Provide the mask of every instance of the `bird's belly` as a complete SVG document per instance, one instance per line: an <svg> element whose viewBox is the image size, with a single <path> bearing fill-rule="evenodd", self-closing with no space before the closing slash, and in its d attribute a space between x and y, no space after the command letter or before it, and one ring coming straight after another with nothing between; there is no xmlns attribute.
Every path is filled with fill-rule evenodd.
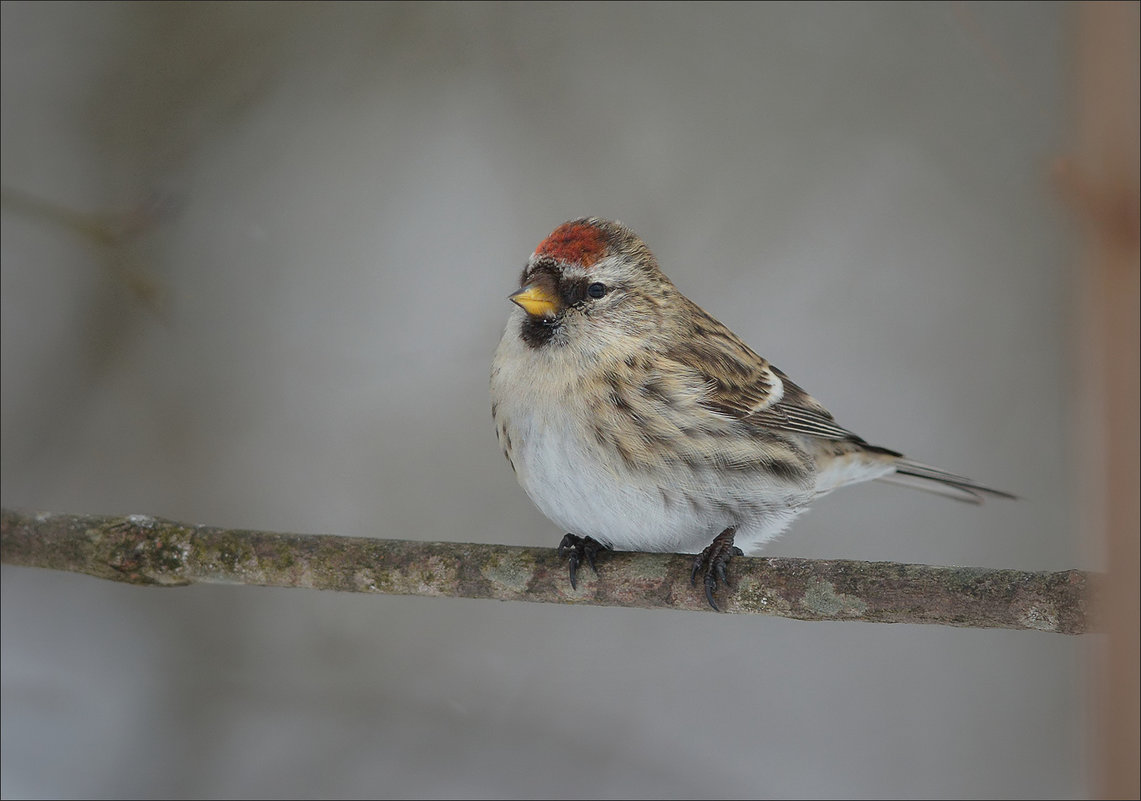
<svg viewBox="0 0 1141 801"><path fill-rule="evenodd" d="M695 553L702 550L726 527L743 525L742 509L731 501L676 475L656 474L637 476L614 461L614 457L566 424L533 428L515 439L513 461L521 485L544 515L568 532L590 537L616 550Z"/></svg>

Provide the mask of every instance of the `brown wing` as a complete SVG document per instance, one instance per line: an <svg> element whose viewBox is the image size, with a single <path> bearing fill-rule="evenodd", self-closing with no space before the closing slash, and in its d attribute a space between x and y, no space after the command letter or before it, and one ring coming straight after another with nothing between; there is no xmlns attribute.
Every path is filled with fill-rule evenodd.
<svg viewBox="0 0 1141 801"><path fill-rule="evenodd" d="M766 426L836 441L849 441L863 445L868 445L861 437L836 423L831 413L774 366L771 371L782 381L784 392L779 401L750 415L748 419ZM895 454L877 446L869 446L877 450Z"/></svg>
<svg viewBox="0 0 1141 801"><path fill-rule="evenodd" d="M689 337L666 353L666 357L689 369L705 382L705 395L698 403L711 411L756 427L759 433L770 431L795 433L848 444L859 450L896 458L896 471L881 479L923 489L974 503L981 503L983 495L1014 499L1012 494L982 485L968 478L904 458L899 452L867 443L864 439L837 424L829 411L783 373L754 352L722 324L693 305L695 324Z"/></svg>
<svg viewBox="0 0 1141 801"><path fill-rule="evenodd" d="M756 426L838 441L846 441L866 445L862 438L837 424L830 412L765 359L754 352L726 327L694 305L696 321L691 336L667 353L667 357L699 373L706 380L707 394L701 404L714 411ZM876 448L890 454L894 452Z"/></svg>

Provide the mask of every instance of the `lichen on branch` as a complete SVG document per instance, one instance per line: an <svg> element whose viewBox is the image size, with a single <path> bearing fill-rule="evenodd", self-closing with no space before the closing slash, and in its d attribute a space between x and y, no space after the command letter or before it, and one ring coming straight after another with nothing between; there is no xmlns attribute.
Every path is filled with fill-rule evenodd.
<svg viewBox="0 0 1141 801"><path fill-rule="evenodd" d="M692 555L604 552L598 556L599 576L580 570L577 591L568 583L566 563L553 549L497 545L291 534L189 525L144 515L104 516L21 512L4 508L0 514L0 560L5 564L63 570L136 585L179 586L200 583L242 584L377 593L710 611L702 592L690 585ZM734 586L721 603L725 612L763 614L807 620L925 623L965 627L1027 629L1076 635L1093 629L1090 596L1096 577L1077 570L1043 572L834 560L736 557L730 568Z"/></svg>

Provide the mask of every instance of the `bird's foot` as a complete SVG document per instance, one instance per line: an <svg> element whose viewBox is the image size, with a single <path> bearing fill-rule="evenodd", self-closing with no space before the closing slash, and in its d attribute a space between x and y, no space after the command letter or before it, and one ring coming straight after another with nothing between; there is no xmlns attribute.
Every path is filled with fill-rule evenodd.
<svg viewBox="0 0 1141 801"><path fill-rule="evenodd" d="M572 589L577 589L576 578L578 569L585 561L597 575L596 556L599 551L606 550L606 546L590 537L581 537L569 533L564 536L558 547L558 554L568 560L569 577Z"/></svg>
<svg viewBox="0 0 1141 801"><path fill-rule="evenodd" d="M703 573L705 594L710 606L716 611L720 611L714 599L714 593L718 580L728 588L727 564L735 556L744 556L743 551L734 545L735 527L730 527L721 532L693 561L690 584L695 586L698 574Z"/></svg>

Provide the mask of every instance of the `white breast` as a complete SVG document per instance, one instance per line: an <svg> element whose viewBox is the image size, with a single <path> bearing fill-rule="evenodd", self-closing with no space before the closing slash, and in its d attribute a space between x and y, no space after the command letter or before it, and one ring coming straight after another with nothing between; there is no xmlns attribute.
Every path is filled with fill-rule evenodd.
<svg viewBox="0 0 1141 801"><path fill-rule="evenodd" d="M574 356L555 349L530 350L511 330L510 326L497 351L491 389L497 418L505 436L510 438L510 457L520 484L543 514L567 532L587 536L618 550L699 553L726 527L737 526L736 544L747 552L778 535L802 509L812 493L796 494L768 483L752 486L740 482L725 485L717 474L706 472L634 473L610 450L597 444L584 392L576 391L577 369L558 360Z"/></svg>

